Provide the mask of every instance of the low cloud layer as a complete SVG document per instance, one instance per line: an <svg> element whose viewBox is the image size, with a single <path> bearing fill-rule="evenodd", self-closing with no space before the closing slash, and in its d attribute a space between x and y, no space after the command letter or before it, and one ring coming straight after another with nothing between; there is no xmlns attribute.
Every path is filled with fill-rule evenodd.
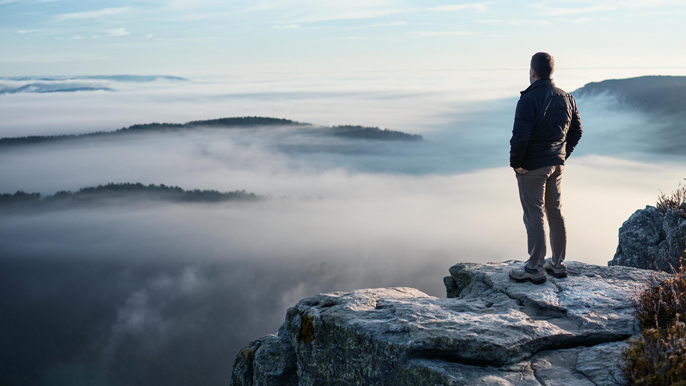
<svg viewBox="0 0 686 386"><path fill-rule="evenodd" d="M200 204L121 202L95 207L6 214L0 216L0 306L4 316L0 337L12 349L0 351L0 377L17 383L135 385L224 384L229 377L234 354L253 339L278 330L287 308L302 298L319 292L393 286L412 286L434 296L444 296L442 280L452 264L463 261L484 262L526 258L526 243L514 173L507 165L507 151L515 99L497 99L477 103L446 99L424 89L392 99L392 91L358 100L359 92L330 91L308 95L288 94L218 98L216 85L203 86L213 91L206 109L182 92L169 96L166 88L155 83L148 90L134 87L111 95L112 106L89 104L81 93L69 94L68 103L48 95L4 95L10 102L56 113L42 134L93 131L111 115L130 124L154 121L175 122L235 115L272 115L318 123L378 125L423 134L426 141L409 143L353 140L295 135L287 129L218 131L208 130L101 141L84 141L3 149L0 153L0 193L22 190L47 194L112 182L177 185L187 189L244 190L273 197L265 201ZM569 236L568 259L604 265L615 253L618 226L636 210L653 203L659 191L671 191L684 176L683 155L658 153L642 137L654 127L645 116L611 109L612 100L579 101L585 135L565 169L563 202ZM41 127L39 113L20 129L5 122L0 128L7 133ZM80 100L102 110L72 117L72 104ZM220 114L219 105L235 101L229 112L250 106L249 112ZM331 109L319 97L340 102L329 121L322 119ZM294 199L301 196L322 197L311 201ZM127 105L122 117L114 110ZM9 122L22 122L17 112ZM150 120L149 110L160 116ZM395 117L382 116L392 110Z"/></svg>
<svg viewBox="0 0 686 386"><path fill-rule="evenodd" d="M298 180L304 186L328 185L333 193L327 198L311 201L276 199L253 203L151 205L134 202L94 209L74 209L28 214L4 215L0 224L2 307L6 316L2 339L18 349L4 352L4 377L18 367L32 369L22 374L23 379L92 379L115 384L142 385L163 381L169 384L222 384L227 378L235 352L254 338L277 331L287 308L304 297L321 292L395 286L413 287L435 296L444 297L442 278L452 264L462 261L483 262L526 258L525 238L512 170L502 168L461 175L416 177L335 172ZM604 265L616 248L616 229L634 210L654 201L657 188L670 189L666 181L676 181L680 173L668 166L654 166L600 157L582 157L565 170L565 206L570 242L568 258Z"/></svg>

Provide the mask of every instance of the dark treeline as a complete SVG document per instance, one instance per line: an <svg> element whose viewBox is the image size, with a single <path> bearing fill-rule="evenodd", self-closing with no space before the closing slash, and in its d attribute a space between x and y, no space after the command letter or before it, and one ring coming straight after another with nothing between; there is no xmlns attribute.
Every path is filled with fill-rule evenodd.
<svg viewBox="0 0 686 386"><path fill-rule="evenodd" d="M278 118L262 117L231 117L217 119L192 121L184 123L161 123L137 124L114 131L67 135L8 137L0 139L0 147L23 145L81 139L109 137L127 134L148 133L158 133L188 129L207 128L245 128L268 127L282 127L286 126L297 127L312 127L312 124ZM422 140L421 136L374 127L354 126L319 127L316 132L322 132L333 136L357 139L406 140Z"/></svg>
<svg viewBox="0 0 686 386"><path fill-rule="evenodd" d="M359 126L343 125L341 126L332 126L331 131L332 135L340 137L352 138L369 139L403 140L421 140L424 138L420 135L410 134L399 131L397 131L386 129L382 129L375 127L367 127Z"/></svg>
<svg viewBox="0 0 686 386"><path fill-rule="evenodd" d="M310 124L280 118L260 117L234 117L206 120L190 121L184 124L164 123L136 124L116 131L116 132L139 131L150 131L182 129L202 127L221 128L253 127L266 126L310 126Z"/></svg>
<svg viewBox="0 0 686 386"><path fill-rule="evenodd" d="M248 193L243 190L228 192L220 192L213 190L185 190L177 186L155 185L144 185L140 183L109 183L95 187L83 188L75 192L67 191L60 191L52 195L41 197L41 193L27 193L20 191L13 194L0 194L0 208L7 209L50 208L57 206L66 206L76 204L99 203L105 200L118 199L144 199L177 202L187 202L210 203L233 201L255 201L265 198L252 193Z"/></svg>
<svg viewBox="0 0 686 386"><path fill-rule="evenodd" d="M309 125L285 119L262 117L234 117L200 121L191 121L183 124L173 123L159 123L155 122L147 124L137 124L112 131L106 132L104 131L80 134L64 135L37 136L15 137L8 137L0 139L0 146L9 146L42 143L68 140L115 136L125 134L157 132L163 132L175 130L196 128L201 127L224 128L269 126L284 126Z"/></svg>
<svg viewBox="0 0 686 386"><path fill-rule="evenodd" d="M153 75L88 75L82 76L53 76L49 77L39 76L2 77L0 79L4 79L18 81L57 81L80 80L110 80L122 82L150 82L162 79L177 81L188 81L188 79L175 76Z"/></svg>

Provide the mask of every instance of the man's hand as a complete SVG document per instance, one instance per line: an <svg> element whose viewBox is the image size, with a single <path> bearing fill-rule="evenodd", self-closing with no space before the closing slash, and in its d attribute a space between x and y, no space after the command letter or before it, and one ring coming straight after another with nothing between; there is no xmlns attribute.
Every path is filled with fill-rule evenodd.
<svg viewBox="0 0 686 386"><path fill-rule="evenodd" d="M528 170L524 169L521 167L513 169L519 174L524 174L528 172Z"/></svg>

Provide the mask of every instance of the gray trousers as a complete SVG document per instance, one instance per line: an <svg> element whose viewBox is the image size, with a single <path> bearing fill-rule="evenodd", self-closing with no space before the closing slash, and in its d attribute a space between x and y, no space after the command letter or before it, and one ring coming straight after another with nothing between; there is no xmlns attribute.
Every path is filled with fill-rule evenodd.
<svg viewBox="0 0 686 386"><path fill-rule="evenodd" d="M561 175L564 169L564 165L556 165L543 167L529 171L523 174L516 173L520 198L524 214L524 223L527 231L529 260L528 267L534 269L542 269L546 252L546 231L544 225L544 217L547 217L550 230L550 240L553 266L557 267L565 260L566 248L566 232L565 221L561 211Z"/></svg>

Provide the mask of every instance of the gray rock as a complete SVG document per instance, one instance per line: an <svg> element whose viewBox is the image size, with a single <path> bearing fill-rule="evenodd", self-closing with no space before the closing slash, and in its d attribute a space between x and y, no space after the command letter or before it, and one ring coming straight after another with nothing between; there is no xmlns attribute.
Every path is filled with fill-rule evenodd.
<svg viewBox="0 0 686 386"><path fill-rule="evenodd" d="M663 217L653 206L646 206L646 208L635 212L622 226L619 231L619 241L615 257L607 264L611 266L618 265L671 272L671 266L678 267L680 263L679 259L683 255L686 248L686 219L680 216L677 211L668 210Z"/></svg>
<svg viewBox="0 0 686 386"><path fill-rule="evenodd" d="M242 385L251 386L253 385L254 363L255 354L257 350L261 345L262 339L254 340L246 347L240 350L236 356L233 363L233 368L231 380L231 385Z"/></svg>
<svg viewBox="0 0 686 386"><path fill-rule="evenodd" d="M288 383L302 385L584 385L603 384L607 374L615 369L620 350L614 342L622 342L635 333L632 298L653 272L627 267L603 267L573 262L568 263L569 277L564 279L550 278L544 285L520 284L509 279L507 271L523 262L509 261L484 265L464 263L450 267L451 276L444 279L450 298L435 298L412 288L398 287L324 293L303 299L288 310L285 321L277 333L253 342L239 353L234 363L233 385L283 385Z"/></svg>
<svg viewBox="0 0 686 386"><path fill-rule="evenodd" d="M584 349L578 348L576 349L569 349L546 351L536 355L532 358L531 363L536 378L539 383L548 386L596 386L593 382L587 378L584 374L579 372L574 365L578 362L579 353Z"/></svg>
<svg viewBox="0 0 686 386"><path fill-rule="evenodd" d="M253 386L264 386L273 385L294 386L298 385L296 357L290 342L282 340L278 335L269 335L261 339L261 345L255 353L253 369Z"/></svg>
<svg viewBox="0 0 686 386"><path fill-rule="evenodd" d="M582 350L577 357L576 369L584 375L597 386L608 386L625 383L625 379L617 367L621 356L622 351L629 347L629 343L626 341L602 344Z"/></svg>
<svg viewBox="0 0 686 386"><path fill-rule="evenodd" d="M543 351L533 356L530 362L537 381L541 384L547 386L615 386L619 384L624 384L625 379L617 367L622 352L628 345L627 340L609 343L600 344L590 347L581 347L577 348Z"/></svg>

